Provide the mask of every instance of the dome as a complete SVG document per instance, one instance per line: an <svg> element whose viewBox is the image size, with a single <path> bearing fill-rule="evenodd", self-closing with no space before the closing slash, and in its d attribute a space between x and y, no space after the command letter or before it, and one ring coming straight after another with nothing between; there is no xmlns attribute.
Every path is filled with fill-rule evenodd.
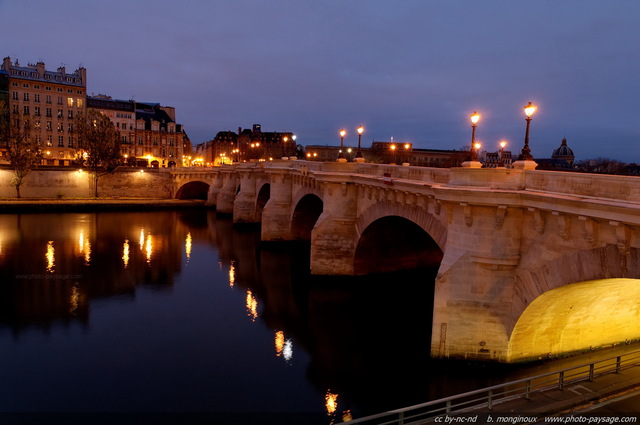
<svg viewBox="0 0 640 425"><path fill-rule="evenodd" d="M562 142L560 147L556 148L553 152L552 159L564 159L571 164L575 158L574 153L571 148L568 147L566 138L563 138Z"/></svg>

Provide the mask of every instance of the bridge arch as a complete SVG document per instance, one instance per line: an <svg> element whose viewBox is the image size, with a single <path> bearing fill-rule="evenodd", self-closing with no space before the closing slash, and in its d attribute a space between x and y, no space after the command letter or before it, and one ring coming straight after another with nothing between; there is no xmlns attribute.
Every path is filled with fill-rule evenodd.
<svg viewBox="0 0 640 425"><path fill-rule="evenodd" d="M428 234L438 246L442 252L444 252L447 238L447 229L437 218L423 209L415 206L402 206L396 203L386 202L378 202L362 212L356 221L356 227L359 239L366 228L374 222L384 217L395 216L404 218L414 223Z"/></svg>
<svg viewBox="0 0 640 425"><path fill-rule="evenodd" d="M257 221L262 221L262 213L266 205L270 198L271 187L269 183L266 183L261 186L256 199L256 213Z"/></svg>
<svg viewBox="0 0 640 425"><path fill-rule="evenodd" d="M508 362L523 361L566 355L640 338L640 332L634 325L640 318L640 251L635 248L622 249L615 245L607 245L603 247L573 252L551 261L535 269L519 271L514 284L514 299L511 316L514 320L510 334L508 352Z"/></svg>
<svg viewBox="0 0 640 425"><path fill-rule="evenodd" d="M202 181L191 181L182 185L178 190L175 197L177 199L196 199L207 200L210 186L209 184Z"/></svg>
<svg viewBox="0 0 640 425"><path fill-rule="evenodd" d="M311 233L315 225L323 211L324 207L323 202L320 197L315 194L308 193L300 198L296 204L292 214L291 223L291 233L292 239L310 241L311 239Z"/></svg>
<svg viewBox="0 0 640 425"><path fill-rule="evenodd" d="M443 252L429 234L417 224L404 217L396 216L384 216L371 223L361 234L355 250L354 261L354 274L359 275L388 272L423 267L439 267L443 257Z"/></svg>
<svg viewBox="0 0 640 425"><path fill-rule="evenodd" d="M509 361L523 361L557 357L640 340L640 330L635 326L640 320L640 279L615 278L586 281L567 285L553 289L536 298L525 310L517 322L510 338L508 352Z"/></svg>

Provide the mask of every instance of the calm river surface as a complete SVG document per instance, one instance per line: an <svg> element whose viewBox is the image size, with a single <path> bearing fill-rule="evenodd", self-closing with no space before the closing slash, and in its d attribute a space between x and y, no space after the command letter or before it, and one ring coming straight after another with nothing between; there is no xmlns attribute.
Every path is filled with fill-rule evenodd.
<svg viewBox="0 0 640 425"><path fill-rule="evenodd" d="M214 415L232 414L238 423L248 423L285 422L328 424L341 421L344 415L356 417L405 406L503 381L514 371L504 367L443 362L429 359L434 269L367 278L311 278L308 272L308 245L260 245L258 229L235 229L231 222L201 209L169 212L120 213L0 214L0 412L207 412Z"/></svg>

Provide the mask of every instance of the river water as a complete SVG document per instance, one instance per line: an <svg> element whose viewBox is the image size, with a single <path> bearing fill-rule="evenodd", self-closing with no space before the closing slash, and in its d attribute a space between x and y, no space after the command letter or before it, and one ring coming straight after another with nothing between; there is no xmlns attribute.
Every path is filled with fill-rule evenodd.
<svg viewBox="0 0 640 425"><path fill-rule="evenodd" d="M309 246L292 244L260 244L258 228L235 228L230 221L201 210L158 212L31 214L0 214L0 412L41 412L206 413L212 417L234 418L230 423L286 423L326 424L422 402L504 381L515 370L504 366L446 362L429 359L435 269L360 278L320 278L309 276Z"/></svg>

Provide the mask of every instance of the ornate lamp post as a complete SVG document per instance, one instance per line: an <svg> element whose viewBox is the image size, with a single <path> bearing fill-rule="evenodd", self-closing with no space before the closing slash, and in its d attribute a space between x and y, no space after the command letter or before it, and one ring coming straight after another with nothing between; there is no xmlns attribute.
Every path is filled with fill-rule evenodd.
<svg viewBox="0 0 640 425"><path fill-rule="evenodd" d="M477 123L480 119L480 115L476 112L474 110L474 112L470 117L472 124L472 129L471 146L470 151L471 157L471 161L478 161L478 159L477 150L473 148L475 148L475 133L477 125Z"/></svg>
<svg viewBox="0 0 640 425"><path fill-rule="evenodd" d="M338 158L338 162L346 162L346 159L344 153L344 136L346 135L346 131L343 129L341 129L339 133L341 138L341 142L339 155Z"/></svg>
<svg viewBox="0 0 640 425"><path fill-rule="evenodd" d="M524 146L518 159L521 160L533 160L529 146L529 136L531 117L536 110L536 106L533 105L530 101L527 106L524 107L524 111L526 116L526 120L527 124L526 125L525 142Z"/></svg>
<svg viewBox="0 0 640 425"><path fill-rule="evenodd" d="M507 142L503 140L503 141L500 142L500 147L499 156L498 167L504 167L504 161L503 159L504 151L505 146L506 148Z"/></svg>
<svg viewBox="0 0 640 425"><path fill-rule="evenodd" d="M358 148L355 158L363 158L361 150L361 136L364 130L364 128L363 126L359 126L357 129L358 135Z"/></svg>

